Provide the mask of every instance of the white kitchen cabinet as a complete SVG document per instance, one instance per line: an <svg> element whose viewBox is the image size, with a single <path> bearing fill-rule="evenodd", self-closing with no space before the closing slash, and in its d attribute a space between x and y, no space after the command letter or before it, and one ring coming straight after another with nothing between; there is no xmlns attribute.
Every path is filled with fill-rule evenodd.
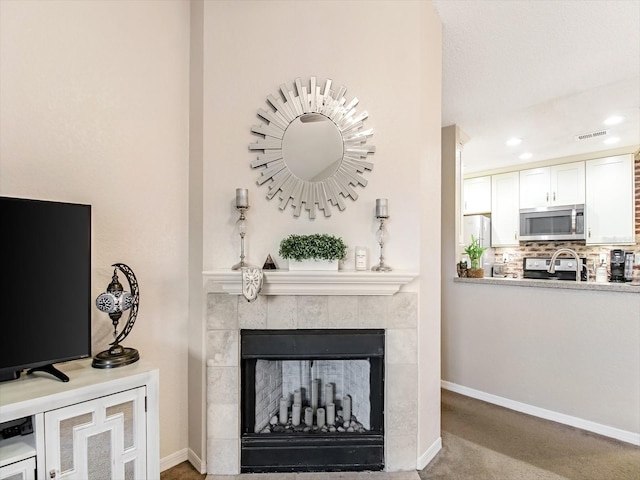
<svg viewBox="0 0 640 480"><path fill-rule="evenodd" d="M492 184L491 227L491 247L515 246L519 246L519 172L504 173L506 174L495 175L491 176Z"/></svg>
<svg viewBox="0 0 640 480"><path fill-rule="evenodd" d="M586 161L586 182L585 223L587 236L586 244L635 244L634 217L635 208L634 201L634 171L633 158L632 154L628 154Z"/></svg>
<svg viewBox="0 0 640 480"><path fill-rule="evenodd" d="M26 452L23 459L13 458L18 461L35 459L36 479L146 480L159 478L158 386L158 371L142 361L122 367L110 369L93 369L90 359L55 365L71 378L67 384L45 374L23 375L20 379L0 384L0 423L32 416L34 425L33 440L34 448L31 453ZM5 451L0 444L1 456L5 457Z"/></svg>
<svg viewBox="0 0 640 480"><path fill-rule="evenodd" d="M548 206L581 204L585 204L585 162L575 162L520 171L520 208L536 208Z"/></svg>
<svg viewBox="0 0 640 480"><path fill-rule="evenodd" d="M483 176L464 180L463 185L463 212L465 215L470 214L474 214L487 213L491 212L491 176Z"/></svg>

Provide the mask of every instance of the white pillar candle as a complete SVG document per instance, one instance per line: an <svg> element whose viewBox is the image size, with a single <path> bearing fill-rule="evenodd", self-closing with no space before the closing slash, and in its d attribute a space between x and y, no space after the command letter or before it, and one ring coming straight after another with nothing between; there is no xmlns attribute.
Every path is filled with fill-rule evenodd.
<svg viewBox="0 0 640 480"><path fill-rule="evenodd" d="M351 397L348 395L343 397L343 419L346 423L346 421L350 421L351 417Z"/></svg>
<svg viewBox="0 0 640 480"><path fill-rule="evenodd" d="M308 426L312 426L313 424L313 410L310 406L305 408L304 419L304 423Z"/></svg>
<svg viewBox="0 0 640 480"><path fill-rule="evenodd" d="M302 405L302 394L300 389L294 391L294 396L293 403Z"/></svg>
<svg viewBox="0 0 640 480"><path fill-rule="evenodd" d="M315 379L312 381L311 398L311 407L314 413L317 410L318 406L319 381L319 379Z"/></svg>
<svg viewBox="0 0 640 480"><path fill-rule="evenodd" d="M325 424L325 409L321 408L317 408L317 424L318 428L322 428Z"/></svg>
<svg viewBox="0 0 640 480"><path fill-rule="evenodd" d="M335 423L335 405L334 403L330 403L326 405L326 420L328 425L334 425Z"/></svg>
<svg viewBox="0 0 640 480"><path fill-rule="evenodd" d="M283 396L280 400L279 419L279 423L283 425L286 425L288 420L288 399L284 397Z"/></svg>
<svg viewBox="0 0 640 480"><path fill-rule="evenodd" d="M299 404L293 404L292 409L292 425L297 427L300 423L301 417L301 405Z"/></svg>
<svg viewBox="0 0 640 480"><path fill-rule="evenodd" d="M245 188L236 188L236 207L247 207L249 206L248 201L248 190Z"/></svg>
<svg viewBox="0 0 640 480"><path fill-rule="evenodd" d="M388 217L388 200L385 198L379 198L381 199L376 199L376 217Z"/></svg>
<svg viewBox="0 0 640 480"><path fill-rule="evenodd" d="M325 405L327 405L331 403L334 403L334 384L328 382L325 386Z"/></svg>

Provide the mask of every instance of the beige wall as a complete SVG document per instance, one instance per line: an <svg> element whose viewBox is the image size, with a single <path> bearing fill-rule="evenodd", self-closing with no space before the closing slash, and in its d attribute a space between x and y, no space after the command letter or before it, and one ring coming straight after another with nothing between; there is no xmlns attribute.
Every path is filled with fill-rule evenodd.
<svg viewBox="0 0 640 480"><path fill-rule="evenodd" d="M0 1L0 195L89 203L93 206L93 255L92 292L95 297L110 283L112 263L123 262L132 267L139 281L141 294L139 317L125 344L139 349L141 356L160 367L161 458L187 446L186 398L188 190L188 114L189 4L185 2L113 1ZM111 339L111 323L107 317L93 310L93 352L104 350Z"/></svg>
<svg viewBox="0 0 640 480"><path fill-rule="evenodd" d="M234 206L235 187L247 187L251 193L246 248L248 262L261 266L270 253L283 268L287 265L276 257L280 240L290 233L326 232L342 236L350 246L368 245L372 263L376 263L379 252L375 240L375 198L388 197L391 219L385 260L396 269L417 270L437 265L439 256L440 186L440 78L441 24L429 2L403 1L344 2L340 1L256 1L205 1L204 42L204 269L228 268L239 260L239 240L233 226L238 216ZM375 131L370 143L376 146L374 171L365 175L369 181L367 188L358 188L358 202L347 201L347 210L310 221L307 217L293 218L291 210L279 211L277 201L266 201L267 187L255 185L260 172L248 167L254 157L247 145L257 139L250 132L251 126L260 122L256 115L259 108L267 108L266 97L277 94L281 83L291 87L298 76L305 81L314 74L323 82L329 76L336 86L346 85L348 98L359 97L358 111L370 112L366 125ZM409 287L420 294L421 362L421 418L418 457L439 439L439 276L437 271Z"/></svg>

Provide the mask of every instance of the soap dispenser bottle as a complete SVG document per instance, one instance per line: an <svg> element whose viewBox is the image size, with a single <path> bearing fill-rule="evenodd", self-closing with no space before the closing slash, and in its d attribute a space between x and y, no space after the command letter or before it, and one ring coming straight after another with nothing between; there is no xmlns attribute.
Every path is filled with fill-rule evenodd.
<svg viewBox="0 0 640 480"><path fill-rule="evenodd" d="M596 283L606 283L608 279L606 266L604 260L601 260L601 261L600 265L596 267L595 272L595 279Z"/></svg>

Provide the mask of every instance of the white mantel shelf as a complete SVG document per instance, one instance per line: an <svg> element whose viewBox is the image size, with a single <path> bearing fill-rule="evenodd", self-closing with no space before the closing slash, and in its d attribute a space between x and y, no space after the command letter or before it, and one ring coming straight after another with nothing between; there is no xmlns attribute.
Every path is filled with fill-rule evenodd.
<svg viewBox="0 0 640 480"><path fill-rule="evenodd" d="M371 271L299 271L277 270L265 270L261 295L393 295L404 285L408 284L419 276L419 272L407 271L375 272ZM242 295L242 277L240 271L224 270L203 271L203 279L206 287L209 282L221 287L222 291L234 295Z"/></svg>

